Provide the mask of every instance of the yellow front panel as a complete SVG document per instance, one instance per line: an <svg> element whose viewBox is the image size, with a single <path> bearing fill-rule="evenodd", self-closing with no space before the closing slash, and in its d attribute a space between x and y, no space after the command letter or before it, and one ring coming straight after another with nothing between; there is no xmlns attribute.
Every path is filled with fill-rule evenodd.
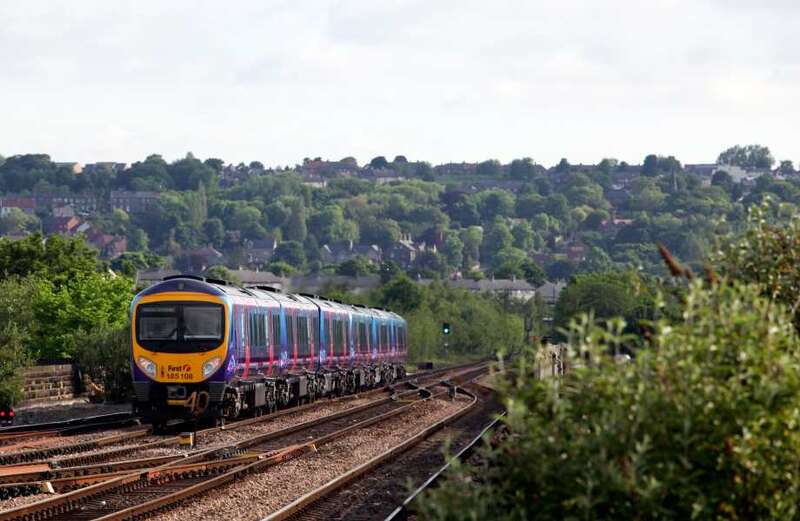
<svg viewBox="0 0 800 521"><path fill-rule="evenodd" d="M218 297L201 293L173 292L175 293L163 293L143 297L136 305L133 316L132 335L134 361L136 365L139 355L147 358L156 364L156 377L152 379L157 382L170 383L197 383L207 379L202 376L202 364L215 357L219 357L223 362L227 353L227 348L229 336L229 311L224 301ZM151 351L138 344L135 333L137 327L138 307L143 304L160 302L173 301L208 302L223 305L225 321L223 325L224 337L220 346L210 351L199 353L164 353Z"/></svg>

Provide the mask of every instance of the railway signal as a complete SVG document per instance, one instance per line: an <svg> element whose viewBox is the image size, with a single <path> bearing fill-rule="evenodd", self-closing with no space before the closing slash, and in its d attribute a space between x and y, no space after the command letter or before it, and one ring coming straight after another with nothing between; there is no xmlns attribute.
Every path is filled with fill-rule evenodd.
<svg viewBox="0 0 800 521"><path fill-rule="evenodd" d="M445 335L449 335L451 330L450 328L450 324L446 322L445 321L442 325L442 333Z"/></svg>

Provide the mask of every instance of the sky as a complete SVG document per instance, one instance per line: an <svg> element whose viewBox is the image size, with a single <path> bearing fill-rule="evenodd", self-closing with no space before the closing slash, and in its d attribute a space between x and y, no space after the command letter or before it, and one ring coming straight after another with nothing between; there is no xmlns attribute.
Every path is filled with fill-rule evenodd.
<svg viewBox="0 0 800 521"><path fill-rule="evenodd" d="M136 161L156 152L173 161L190 151L199 158L216 157L235 163L257 160L269 166L294 165L306 157L337 159L352 155L362 163L380 154L438 163L528 157L548 166L565 156L572 163L595 163L607 156L634 163L650 153L673 155L685 163L713 162L721 151L734 144L768 144L776 158L800 162L800 0L567 0L545 1L461 0L353 1L271 0L69 0L0 0L0 155L47 152L57 161Z"/></svg>

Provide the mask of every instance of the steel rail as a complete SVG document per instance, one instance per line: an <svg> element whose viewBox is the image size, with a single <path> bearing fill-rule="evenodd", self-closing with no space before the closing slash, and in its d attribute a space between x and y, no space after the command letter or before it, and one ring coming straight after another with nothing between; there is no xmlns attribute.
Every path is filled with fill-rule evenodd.
<svg viewBox="0 0 800 521"><path fill-rule="evenodd" d="M445 472L457 461L464 461L472 454L479 444L483 442L485 435L496 428L506 414L505 410L495 419L491 422L468 444L438 470L404 500L402 504L395 509L384 521L403 521L407 520L412 510L412 505L422 493L434 487L442 477Z"/></svg>
<svg viewBox="0 0 800 521"><path fill-rule="evenodd" d="M154 512L167 510L179 502L209 490L242 478L249 474L255 473L295 458L344 436L349 433L384 421L409 411L411 407L420 401L432 399L435 395L430 395L377 416L370 418L307 442L290 446L273 454L267 455L256 461L230 470L226 473L165 496L157 498L142 504L98 518L103 521L118 521L136 519L142 519ZM248 440L248 447L260 441Z"/></svg>
<svg viewBox="0 0 800 521"><path fill-rule="evenodd" d="M477 405L478 401L477 396L463 389L457 391L471 397L472 401L467 405L419 432L413 436L376 456L364 463L333 479L262 519L262 521L283 521L293 517L309 506L335 491L353 482L382 464L398 456L464 415Z"/></svg>
<svg viewBox="0 0 800 521"><path fill-rule="evenodd" d="M259 454L214 461L193 463L193 459L202 459L218 449L211 449L189 458L184 458L180 465L175 465L175 461L144 471L119 473L115 476L106 476L104 480L61 495L0 513L0 520L23 519L38 519L66 513L76 508L79 504L103 494L113 493L119 490L138 489L151 485L151 481L170 481L187 472L188 465L194 464L194 469L217 470L223 467L230 469L235 467L229 472L198 483L183 490L133 508L143 508L151 503L163 506L159 501L163 500L163 504L173 504L185 493L189 494L201 492L208 480L214 486L231 479L230 472L238 475L255 471L300 455L347 433L357 428L363 428L406 411L412 403L366 420L306 443L291 445L273 455ZM255 445L288 433L293 432L328 421L365 410L367 406L376 407L376 401L368 404L285 429L253 437L230 446L239 449ZM93 476L90 481L103 479L99 476ZM378 402L385 403L393 401L389 398ZM251 463L243 464L246 460Z"/></svg>

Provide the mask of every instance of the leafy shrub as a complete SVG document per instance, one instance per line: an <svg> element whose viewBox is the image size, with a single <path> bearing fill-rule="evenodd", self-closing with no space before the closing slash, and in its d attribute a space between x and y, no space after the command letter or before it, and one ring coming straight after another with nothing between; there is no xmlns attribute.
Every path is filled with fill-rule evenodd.
<svg viewBox="0 0 800 521"><path fill-rule="evenodd" d="M23 371L30 361L26 349L27 334L21 330L13 323L7 323L0 328L0 405L16 403L21 397L24 380L24 375Z"/></svg>
<svg viewBox="0 0 800 521"><path fill-rule="evenodd" d="M502 391L508 411L509 438L484 454L487 462L477 482L465 487L465 480L472 479L463 469L421 502L421 519L794 519L800 517L800 461L800 355L797 335L785 308L760 295L760 288L751 285L720 284L708 289L695 281L688 290L682 322L673 324L661 320L654 325L652 345L629 364L615 364L602 354L625 342L622 320L611 321L606 327L595 326L587 316L571 325L570 344L574 353L590 353L594 363L578 364L585 358L574 355L573 370L560 386L533 380L531 357L519 361L517 378Z"/></svg>
<svg viewBox="0 0 800 521"><path fill-rule="evenodd" d="M75 357L81 369L96 383L102 383L106 399L118 402L129 397L131 389L130 356L131 350L130 342L131 334L129 325L122 327L101 327L88 332L80 331L77 336Z"/></svg>
<svg viewBox="0 0 800 521"><path fill-rule="evenodd" d="M775 204L767 198L762 205L751 207L743 232L735 237L725 240L713 263L730 279L760 284L765 295L786 305L792 315L796 326L800 329L800 256L800 213L792 212L787 219L781 215L781 206Z"/></svg>

